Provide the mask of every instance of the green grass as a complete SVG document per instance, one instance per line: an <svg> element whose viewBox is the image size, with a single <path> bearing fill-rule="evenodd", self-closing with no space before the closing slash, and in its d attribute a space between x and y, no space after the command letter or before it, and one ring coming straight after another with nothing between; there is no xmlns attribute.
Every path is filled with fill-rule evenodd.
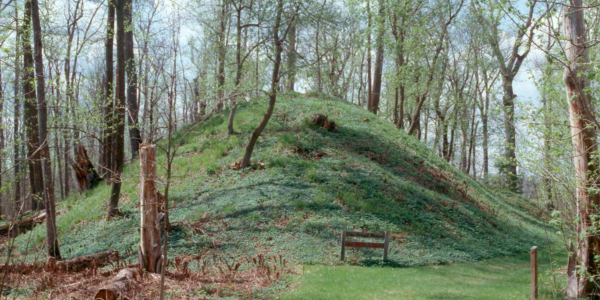
<svg viewBox="0 0 600 300"><path fill-rule="evenodd" d="M530 274L529 255L525 254L514 257L498 258L477 262L443 265L437 265L408 268L350 266L326 266L322 265L308 266L299 271L301 275L295 278L292 284L293 290L284 294L279 298L285 300L308 299L420 299L425 300L430 299L465 300L530 299ZM566 282L566 276L558 274L556 278L557 286L554 293L549 257L543 250L539 259L539 299L565 299L555 291L563 289ZM565 266L567 256L562 252L554 256L554 265Z"/></svg>
<svg viewBox="0 0 600 300"><path fill-rule="evenodd" d="M396 129L394 125L355 105L327 97L314 98L297 94L282 94L278 99L273 117L257 143L252 159L255 167L236 171L229 166L241 159L249 137L267 109L264 98L242 104L236 115L235 129L240 134L228 137L226 125L228 111L210 118L182 140L189 125L175 134L174 143L182 145L174 162L172 184L170 192L171 221L203 221L203 235L176 228L170 239L170 255L195 254L215 250L225 256L254 255L259 252L269 255L283 255L290 263L338 265L339 235L342 230L388 231L393 235L389 257L395 266L417 266L462 262L514 255L527 251L532 244L543 244L544 231L534 204L516 195L493 191L452 167L416 139ZM139 161L125 167L120 207L125 215L107 222L105 218L110 188L104 184L82 195L74 195L59 204L57 223L60 246L64 259L114 249L126 257L136 260L139 220L138 203ZM30 233L16 239L19 253L33 259L44 257L45 226L39 226ZM310 126L309 121L314 113L326 114L338 124L338 131L332 132ZM363 249L349 254L347 258L350 264L363 265L379 255L376 251ZM160 190L164 189L166 155L160 150L158 156Z"/></svg>

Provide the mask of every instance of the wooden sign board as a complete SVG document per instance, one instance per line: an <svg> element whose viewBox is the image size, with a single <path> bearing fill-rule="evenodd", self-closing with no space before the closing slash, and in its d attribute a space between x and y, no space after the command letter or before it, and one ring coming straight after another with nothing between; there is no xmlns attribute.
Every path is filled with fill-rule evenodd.
<svg viewBox="0 0 600 300"><path fill-rule="evenodd" d="M383 260L387 260L389 241L389 233L385 232L381 233L359 232L343 231L341 237L341 261L345 260L345 247L364 248L383 248ZM367 242L351 241L346 239L350 237L371 238L379 238L385 240L381 243L375 242Z"/></svg>

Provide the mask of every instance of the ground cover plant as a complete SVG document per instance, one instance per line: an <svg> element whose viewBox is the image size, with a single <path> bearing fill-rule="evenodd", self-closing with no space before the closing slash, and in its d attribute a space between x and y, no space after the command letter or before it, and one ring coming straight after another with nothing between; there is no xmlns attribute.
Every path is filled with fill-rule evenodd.
<svg viewBox="0 0 600 300"><path fill-rule="evenodd" d="M525 252L534 244L545 244L544 227L538 216L542 212L535 204L513 194L497 192L481 184L452 167L417 140L396 129L394 125L356 106L331 97L291 93L281 95L272 119L256 146L251 168L239 170L235 167L242 155L249 135L260 119L265 108L265 99L257 99L238 107L235 127L239 134L227 136L227 112L215 115L186 135L183 127L173 138L182 145L173 166L174 174L170 192L170 220L173 224L169 240L169 253L181 261L198 259L205 263L188 263L185 268L201 274L205 269L221 276L212 283L226 286L238 279L223 275L235 267L235 257L255 258L261 256L271 259L267 284L247 284L248 288L233 288L231 293L221 295L275 295L289 274L296 273L300 265L339 265L339 237L342 230L369 231L389 231L392 237L388 262L383 265L391 267L407 267L462 262L514 255ZM118 250L124 266L137 261L139 215L138 204L139 162L135 161L125 168L120 205L123 215L109 220L105 218L110 189L102 184L95 189L59 202L57 224L63 257L70 258L113 249ZM15 245L17 261L28 262L43 256L44 226L38 226L29 233L17 237ZM381 265L379 250L361 249L347 253L347 264L373 266ZM338 125L333 132L312 126L309 121L315 113L325 114ZM240 272L259 272L260 263L247 263L238 265ZM164 167L165 157L159 150L158 165ZM20 287L32 293L45 292L32 287ZM181 297L195 295L193 291L184 290ZM174 259L171 267L184 272ZM159 177L164 181L164 170L159 170Z"/></svg>

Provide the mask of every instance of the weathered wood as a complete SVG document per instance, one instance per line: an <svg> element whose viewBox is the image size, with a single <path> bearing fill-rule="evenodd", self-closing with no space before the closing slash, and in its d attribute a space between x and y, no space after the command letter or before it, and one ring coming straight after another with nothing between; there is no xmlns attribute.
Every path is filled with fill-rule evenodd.
<svg viewBox="0 0 600 300"><path fill-rule="evenodd" d="M537 246L533 246L531 249L530 253L531 275L531 298L532 300L536 300L538 297L538 271Z"/></svg>
<svg viewBox="0 0 600 300"><path fill-rule="evenodd" d="M385 238L385 234L387 233L381 233L361 232L357 232L345 231L346 235L346 237L354 237L373 238Z"/></svg>
<svg viewBox="0 0 600 300"><path fill-rule="evenodd" d="M31 217L26 218L13 222L0 226L0 236L8 236L13 237L32 229L38 224L43 223L46 217L46 211L41 211Z"/></svg>
<svg viewBox="0 0 600 300"><path fill-rule="evenodd" d="M77 272L92 268L101 268L118 261L119 257L118 251L114 250L109 250L102 252L98 253L74 258L69 260L59 261L56 262L56 269L60 271Z"/></svg>
<svg viewBox="0 0 600 300"><path fill-rule="evenodd" d="M141 216L140 221L141 228L140 233L141 234L139 252L140 265L148 271L154 273L159 272L159 268L158 263L161 256L160 222L159 218L160 200L158 193L156 181L156 146L145 143L140 146L140 164L141 188L140 211Z"/></svg>
<svg viewBox="0 0 600 300"><path fill-rule="evenodd" d="M361 242L345 241L345 246L349 247L353 247L360 248L358 247L369 248L384 248L384 243L363 242Z"/></svg>
<svg viewBox="0 0 600 300"><path fill-rule="evenodd" d="M389 242L389 233L385 232L378 233L364 232L359 232L343 231L341 235L341 253L340 257L342 261L345 260L345 247L364 248L383 248L383 261L387 260L388 256ZM346 239L349 237L372 238L382 238L385 240L382 242L366 242L350 241Z"/></svg>
<svg viewBox="0 0 600 300"><path fill-rule="evenodd" d="M98 291L94 297L94 299L98 300L98 299L102 300L131 299L136 290L140 289L140 285L136 279L138 272L136 269L130 268L132 269L124 269L120 270L117 274L107 285L100 289Z"/></svg>
<svg viewBox="0 0 600 300"><path fill-rule="evenodd" d="M89 190L96 186L97 184L103 180L98 174L94 166L89 158L86 150L82 144L77 145L75 150L76 154L75 161L71 163L72 166L75 172L76 178L81 191Z"/></svg>

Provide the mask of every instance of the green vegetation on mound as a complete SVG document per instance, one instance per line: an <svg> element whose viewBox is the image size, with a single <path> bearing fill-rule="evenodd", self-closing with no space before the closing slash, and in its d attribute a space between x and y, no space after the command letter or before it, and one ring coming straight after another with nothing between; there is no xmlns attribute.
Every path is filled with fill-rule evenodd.
<svg viewBox="0 0 600 300"><path fill-rule="evenodd" d="M449 165L417 140L396 129L394 125L358 107L342 101L285 93L279 97L273 117L257 144L253 158L254 167L236 171L230 166L241 158L249 135L261 118L267 106L264 99L242 105L238 110L235 128L240 134L230 137L226 135L227 111L211 118L186 137L174 163L173 185L170 194L171 220L195 223L195 228L175 226L170 239L170 255L199 253L213 247L227 255L253 255L259 251L283 255L291 262L335 264L339 262L339 237L342 230L389 231L392 235L388 265L411 266L476 260L525 252L532 244L541 244L544 233L542 225L534 216L534 205L519 197L493 192ZM113 249L131 257L136 257L139 220L137 205L138 201L139 163L135 162L126 167L120 206L125 216L109 221L104 220L110 189L103 185L83 195L73 196L60 204L58 217L59 243L64 257L68 258ZM38 255L42 254L45 226L38 226L33 233L21 236L18 245L22 254L34 244ZM367 264L379 263L380 250L349 250L346 258L351 262ZM308 121L316 113L323 113L338 124L338 129L333 132L311 126ZM159 151L158 165L166 166L165 154ZM173 139L179 142L187 128L183 128Z"/></svg>

